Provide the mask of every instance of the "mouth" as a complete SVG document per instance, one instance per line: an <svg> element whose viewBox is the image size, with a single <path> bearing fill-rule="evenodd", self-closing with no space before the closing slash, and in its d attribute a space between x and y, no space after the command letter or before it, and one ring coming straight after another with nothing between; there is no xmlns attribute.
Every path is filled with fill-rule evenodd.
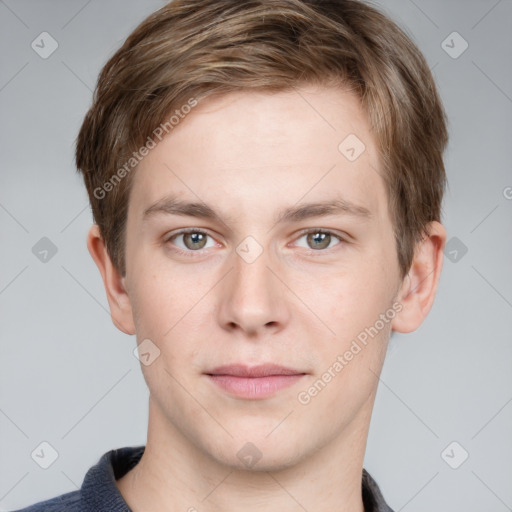
<svg viewBox="0 0 512 512"><path fill-rule="evenodd" d="M275 394L279 391L294 384L304 377L306 373L302 371L273 364L267 364L250 367L239 364L218 367L206 373L210 381L227 393L240 398L249 399L262 399L267 398Z"/></svg>

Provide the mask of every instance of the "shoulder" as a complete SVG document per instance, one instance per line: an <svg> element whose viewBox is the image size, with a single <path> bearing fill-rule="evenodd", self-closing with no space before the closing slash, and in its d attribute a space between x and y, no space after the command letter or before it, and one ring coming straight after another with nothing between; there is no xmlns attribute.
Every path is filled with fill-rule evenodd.
<svg viewBox="0 0 512 512"><path fill-rule="evenodd" d="M365 512L393 512L393 511L386 502L377 483L367 471L363 468L362 489L364 508Z"/></svg>
<svg viewBox="0 0 512 512"><path fill-rule="evenodd" d="M36 503L25 508L14 511L12 512L79 512L81 509L80 502L81 504L81 496L80 491L72 491L50 499Z"/></svg>

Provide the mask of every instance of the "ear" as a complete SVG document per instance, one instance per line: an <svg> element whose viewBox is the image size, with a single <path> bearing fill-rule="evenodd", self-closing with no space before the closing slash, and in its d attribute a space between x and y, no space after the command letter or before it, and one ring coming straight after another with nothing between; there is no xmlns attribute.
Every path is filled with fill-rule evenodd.
<svg viewBox="0 0 512 512"><path fill-rule="evenodd" d="M106 245L100 233L98 225L94 224L89 230L87 238L87 247L101 274L106 292L109 304L112 321L117 328L123 332L130 335L135 334L135 329L131 304L128 294L125 287L125 278L122 276L114 265L107 251Z"/></svg>
<svg viewBox="0 0 512 512"><path fill-rule="evenodd" d="M435 297L441 273L443 261L443 251L446 240L446 230L439 222L433 221L428 226L428 233L422 241L417 244L411 267L401 286L396 299L404 307L392 321L392 329L398 332L405 333L415 331L423 322L430 310Z"/></svg>

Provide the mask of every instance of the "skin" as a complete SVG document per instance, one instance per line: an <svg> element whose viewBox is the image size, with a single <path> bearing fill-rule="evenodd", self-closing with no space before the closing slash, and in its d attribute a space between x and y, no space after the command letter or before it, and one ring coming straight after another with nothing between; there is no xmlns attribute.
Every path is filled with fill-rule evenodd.
<svg viewBox="0 0 512 512"><path fill-rule="evenodd" d="M88 234L88 248L102 275L114 324L126 334L136 334L138 343L149 338L161 352L149 366L140 365L150 391L148 437L145 452L139 464L115 483L134 512L155 510L254 511L342 510L362 512L361 475L371 412L391 330L407 333L419 327L431 308L440 276L446 232L441 224L433 222L428 236L417 247L409 274L402 281L380 164L370 126L357 98L351 92L319 86L272 94L244 91L202 101L138 166L133 182L127 221L126 254L127 271L124 277L114 268L95 224ZM265 362L277 363L308 373L296 383L263 400L248 400L230 396L211 382L204 373L221 364L242 363L253 365ZM402 308L307 405L299 402L297 396L316 382L351 345L354 338L398 302ZM277 223L274 219L283 208L341 197L370 211L368 217L339 213ZM206 203L216 211L221 221L159 212L144 218L143 212L171 192L183 200ZM366 150L354 161L349 161L337 147L351 133L364 142ZM235 251L248 235L261 246L262 253L250 264ZM249 441L261 452L261 460L249 468L236 454ZM186 235L168 239L182 228L199 228L208 232L204 246ZM331 230L331 241L323 243L300 232L306 228ZM192 256L177 253L180 248Z"/></svg>

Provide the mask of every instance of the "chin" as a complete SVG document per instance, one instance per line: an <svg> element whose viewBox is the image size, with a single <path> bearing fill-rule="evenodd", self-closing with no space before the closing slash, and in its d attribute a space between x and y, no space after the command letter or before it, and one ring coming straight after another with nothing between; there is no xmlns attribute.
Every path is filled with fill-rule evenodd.
<svg viewBox="0 0 512 512"><path fill-rule="evenodd" d="M236 436L236 439L230 439L230 441L221 445L216 445L210 452L212 456L217 462L226 466L234 470L244 470L253 472L278 471L286 469L298 463L303 453L298 448L299 443L296 442L288 436L287 440L277 436L271 440L272 435L267 439L260 431L252 435Z"/></svg>

